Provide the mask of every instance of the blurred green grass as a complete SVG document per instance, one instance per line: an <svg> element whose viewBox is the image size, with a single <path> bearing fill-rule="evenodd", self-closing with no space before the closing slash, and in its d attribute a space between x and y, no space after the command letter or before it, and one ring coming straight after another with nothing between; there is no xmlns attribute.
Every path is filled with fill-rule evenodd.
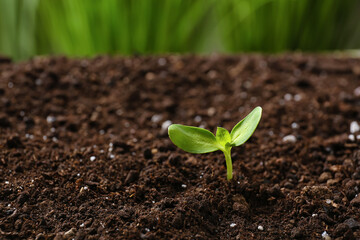
<svg viewBox="0 0 360 240"><path fill-rule="evenodd" d="M93 56L99 54L120 54L124 55L139 54L230 52L276 52L300 50L305 51L325 51L360 48L360 1L356 0L226 0L219 1L213 0L65 0L58 1L42 0L0 0L0 55L8 55L17 60L24 59L37 55L62 54L70 56Z"/></svg>
<svg viewBox="0 0 360 240"><path fill-rule="evenodd" d="M232 0L230 1L222 1L220 10L218 11L221 27L221 36L227 51L233 52L242 51L278 52L286 50L321 51L343 49L359 48L360 42L360 1L352 0L346 0L342 1L334 0L259 0L252 1L246 0Z"/></svg>

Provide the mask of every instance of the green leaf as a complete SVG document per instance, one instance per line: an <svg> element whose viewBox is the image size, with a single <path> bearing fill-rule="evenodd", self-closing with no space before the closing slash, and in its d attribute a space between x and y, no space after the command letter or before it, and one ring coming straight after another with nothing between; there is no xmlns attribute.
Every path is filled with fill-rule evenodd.
<svg viewBox="0 0 360 240"><path fill-rule="evenodd" d="M219 127L217 129L216 135L216 139L217 141L220 145L225 147L226 144L231 142L231 138L229 132L225 128Z"/></svg>
<svg viewBox="0 0 360 240"><path fill-rule="evenodd" d="M246 142L251 136L255 130L261 118L262 111L262 107L256 107L256 108L235 126L232 130L230 134L231 138L231 145L234 146L239 146Z"/></svg>
<svg viewBox="0 0 360 240"><path fill-rule="evenodd" d="M209 131L201 128L188 126L177 124L171 124L168 129L168 133L171 140L176 146L187 152L194 153L205 153L212 152L218 150L217 143L215 136Z"/></svg>

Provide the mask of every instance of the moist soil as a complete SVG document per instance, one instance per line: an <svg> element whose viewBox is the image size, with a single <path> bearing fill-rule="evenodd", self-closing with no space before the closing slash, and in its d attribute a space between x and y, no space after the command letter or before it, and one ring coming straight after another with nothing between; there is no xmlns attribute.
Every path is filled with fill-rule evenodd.
<svg viewBox="0 0 360 240"><path fill-rule="evenodd" d="M290 54L277 56L246 55L232 56L181 56L77 59L38 57L26 62L14 63L5 58L0 59L0 239L360 239L360 99L360 60L347 57ZM263 116L255 133L245 144L232 150L234 179L227 182L224 155L220 152L197 155L184 152L172 144L167 135L169 122L203 127L214 132L218 125L230 129L256 106L263 106Z"/></svg>

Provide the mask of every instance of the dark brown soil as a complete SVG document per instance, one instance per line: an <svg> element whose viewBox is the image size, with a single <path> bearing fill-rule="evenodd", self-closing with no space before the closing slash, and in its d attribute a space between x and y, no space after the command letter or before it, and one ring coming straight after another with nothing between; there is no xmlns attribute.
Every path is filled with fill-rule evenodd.
<svg viewBox="0 0 360 240"><path fill-rule="evenodd" d="M360 60L327 56L286 55L282 56L216 56L202 57L186 56L114 58L103 57L87 60L72 60L64 58L39 58L23 63L0 62L0 239L6 239L218 239L322 239L360 239L360 131L350 135L350 124L356 130L356 122L360 125ZM168 138L166 128L169 122L205 127L213 132L218 125L230 129L256 106L263 106L263 116L258 128L250 140L241 147L233 148L234 180L227 183L224 155L220 152L198 155L186 153L174 146Z"/></svg>

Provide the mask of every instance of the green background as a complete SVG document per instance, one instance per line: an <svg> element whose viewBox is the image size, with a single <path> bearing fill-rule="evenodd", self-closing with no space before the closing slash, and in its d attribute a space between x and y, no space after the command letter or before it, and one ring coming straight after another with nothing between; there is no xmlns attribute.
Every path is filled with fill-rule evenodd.
<svg viewBox="0 0 360 240"><path fill-rule="evenodd" d="M260 52L273 53L287 51L326 51L350 49L358 49L360 44L360 1L356 0L0 0L0 55L10 56L16 60L26 59L32 56L60 54L71 56L92 56L102 54L119 54L123 55L140 54L188 53L203 53L222 52L227 53L250 52Z"/></svg>

